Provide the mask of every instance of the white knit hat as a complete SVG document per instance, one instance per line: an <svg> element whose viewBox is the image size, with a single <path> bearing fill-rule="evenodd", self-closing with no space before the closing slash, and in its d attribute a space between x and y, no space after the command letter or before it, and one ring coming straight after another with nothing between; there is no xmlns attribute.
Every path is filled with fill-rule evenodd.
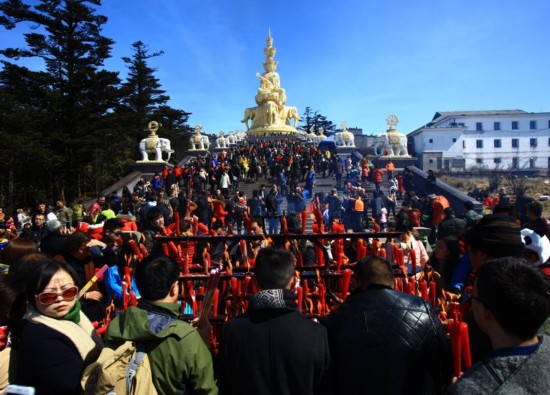
<svg viewBox="0 0 550 395"><path fill-rule="evenodd" d="M550 258L550 240L545 236L541 236L532 230L527 228L521 230L521 234L522 240L525 245L525 249L533 251L538 254L539 260L533 263L536 267L543 264Z"/></svg>

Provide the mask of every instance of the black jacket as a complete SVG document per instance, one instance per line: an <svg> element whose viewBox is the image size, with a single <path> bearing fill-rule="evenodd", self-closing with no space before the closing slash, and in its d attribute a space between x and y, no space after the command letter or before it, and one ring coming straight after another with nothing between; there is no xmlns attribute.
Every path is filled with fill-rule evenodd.
<svg viewBox="0 0 550 395"><path fill-rule="evenodd" d="M321 390L321 383L329 364L329 354L327 336L325 328L304 317L294 308L272 309L253 309L249 308L245 314L227 322L224 327L218 357L219 386L222 394L256 395L267 394L279 395L294 394L316 394Z"/></svg>
<svg viewBox="0 0 550 395"><path fill-rule="evenodd" d="M18 349L16 374L13 383L35 387L37 395L77 395L81 393L80 382L83 371L86 366L73 342L69 338L70 334L63 334L42 324L36 324L23 321L20 328L20 345Z"/></svg>
<svg viewBox="0 0 550 395"><path fill-rule="evenodd" d="M429 394L441 392L441 385L450 379L451 373L450 347L441 323L424 300L418 297L380 287L376 289L361 291L351 295L348 300L322 322L327 328L331 353L331 388L328 393L341 394Z"/></svg>

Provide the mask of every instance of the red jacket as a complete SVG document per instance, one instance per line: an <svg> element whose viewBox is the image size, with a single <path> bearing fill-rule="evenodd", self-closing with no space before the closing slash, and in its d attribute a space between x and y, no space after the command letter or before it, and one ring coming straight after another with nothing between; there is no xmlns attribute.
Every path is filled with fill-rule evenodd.
<svg viewBox="0 0 550 395"><path fill-rule="evenodd" d="M383 170L379 168L378 168L373 171L374 182L377 183L381 183L382 181L383 174Z"/></svg>

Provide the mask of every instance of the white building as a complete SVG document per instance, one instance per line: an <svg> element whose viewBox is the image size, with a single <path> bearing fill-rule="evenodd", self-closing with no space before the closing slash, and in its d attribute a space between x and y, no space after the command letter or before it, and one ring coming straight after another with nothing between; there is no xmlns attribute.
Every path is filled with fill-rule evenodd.
<svg viewBox="0 0 550 395"><path fill-rule="evenodd" d="M453 170L479 168L492 169L496 168L537 169L550 169L550 113L530 113L520 110L504 110L502 111L473 111L437 112L431 122L408 134L410 153L420 159L418 164L423 170L436 169Z"/></svg>

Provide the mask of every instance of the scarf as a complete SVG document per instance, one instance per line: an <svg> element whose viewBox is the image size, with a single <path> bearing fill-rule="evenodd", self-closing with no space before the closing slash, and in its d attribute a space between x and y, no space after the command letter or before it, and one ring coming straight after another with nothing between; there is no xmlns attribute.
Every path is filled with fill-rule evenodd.
<svg viewBox="0 0 550 395"><path fill-rule="evenodd" d="M298 308L295 302L296 296L292 291L285 289L268 289L260 291L253 295L250 301L249 307L255 309L282 309L287 308L294 309Z"/></svg>
<svg viewBox="0 0 550 395"><path fill-rule="evenodd" d="M33 306L29 304L27 307L27 312L23 318L29 322L36 324L41 324L55 330L68 337L75 346L79 353L83 361L93 361L98 357L103 345L102 341L95 331L95 330L88 318L83 313L79 311L79 322L77 323L69 319L58 319L46 316L42 314ZM76 310L73 308L69 314Z"/></svg>
<svg viewBox="0 0 550 395"><path fill-rule="evenodd" d="M76 302L70 312L60 319L62 320L66 320L76 323L74 324L79 324L80 320L80 315L81 305L79 300L76 300Z"/></svg>

